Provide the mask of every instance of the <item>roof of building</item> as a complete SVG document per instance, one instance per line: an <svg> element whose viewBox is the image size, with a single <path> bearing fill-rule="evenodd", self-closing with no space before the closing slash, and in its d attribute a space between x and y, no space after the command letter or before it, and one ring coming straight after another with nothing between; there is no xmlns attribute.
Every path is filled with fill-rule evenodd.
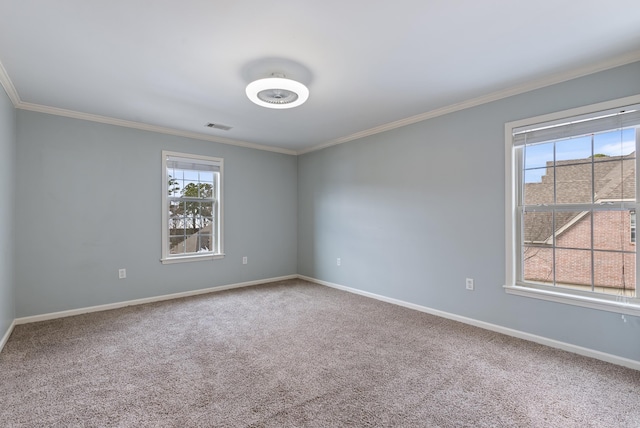
<svg viewBox="0 0 640 428"><path fill-rule="evenodd" d="M592 202L605 202L631 200L635 200L635 152L625 156L602 156L591 158L556 161L554 166L554 161L547 162L545 173L542 177L540 182L526 183L524 187L523 199L524 205L531 208L540 205L557 203L562 204L588 204ZM547 212L527 212L524 226L525 242L551 244L553 239L551 213ZM556 234L562 233L569 229L571 225L587 214L585 211L556 211L555 228Z"/></svg>

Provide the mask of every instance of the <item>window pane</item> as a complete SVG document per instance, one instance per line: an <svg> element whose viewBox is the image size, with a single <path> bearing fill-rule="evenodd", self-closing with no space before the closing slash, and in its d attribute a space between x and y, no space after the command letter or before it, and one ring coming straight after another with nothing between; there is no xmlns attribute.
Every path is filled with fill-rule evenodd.
<svg viewBox="0 0 640 428"><path fill-rule="evenodd" d="M178 217L170 221L170 225L169 234L171 236L183 236L185 233L185 222L183 217Z"/></svg>
<svg viewBox="0 0 640 428"><path fill-rule="evenodd" d="M590 212L580 211L559 211L555 213L555 227L556 233L555 246L562 248L587 249L591 249L591 238L592 216Z"/></svg>
<svg viewBox="0 0 640 428"><path fill-rule="evenodd" d="M199 180L202 183L213 183L213 172L211 171L200 171Z"/></svg>
<svg viewBox="0 0 640 428"><path fill-rule="evenodd" d="M182 192L182 196L189 197L198 197L199 195L199 187L197 183L198 182L186 181L185 181Z"/></svg>
<svg viewBox="0 0 640 428"><path fill-rule="evenodd" d="M527 184L534 183L542 183L543 179L547 182L549 181L548 178L553 178L553 174L552 167L548 168L539 168L527 170L524 173L525 180L523 181ZM547 177L545 176L550 175Z"/></svg>
<svg viewBox="0 0 640 428"><path fill-rule="evenodd" d="M545 169L539 169L529 170L524 172L524 194L523 201L524 205L531 205L552 204L554 200L554 187L553 168Z"/></svg>
<svg viewBox="0 0 640 428"><path fill-rule="evenodd" d="M556 165L582 163L590 163L592 154L591 140L591 136L583 136L585 137L570 138L572 139L558 141L556 144Z"/></svg>
<svg viewBox="0 0 640 428"><path fill-rule="evenodd" d="M212 217L213 213L213 202L203 202L199 203L199 214L202 216L208 217Z"/></svg>
<svg viewBox="0 0 640 428"><path fill-rule="evenodd" d="M174 192L174 196L179 197L183 195L185 186L185 181L181 179L177 179L179 180L176 180L176 191Z"/></svg>
<svg viewBox="0 0 640 428"><path fill-rule="evenodd" d="M174 222L176 226L176 230L183 230L190 226L189 225L188 218L184 216L180 216L175 218ZM182 233L184 232L179 232Z"/></svg>
<svg viewBox="0 0 640 428"><path fill-rule="evenodd" d="M198 252L204 252L213 251L214 249L212 246L212 236L213 235L209 234L199 233L201 234L198 234L199 243Z"/></svg>
<svg viewBox="0 0 640 428"><path fill-rule="evenodd" d="M184 245L184 238L181 236L177 237L173 236L170 236L169 241L170 250L170 254L182 254L185 252Z"/></svg>
<svg viewBox="0 0 640 428"><path fill-rule="evenodd" d="M186 181L197 182L199 178L198 175L198 171L194 170L184 170L184 178Z"/></svg>
<svg viewBox="0 0 640 428"><path fill-rule="evenodd" d="M211 217L201 217L201 221L203 225L203 228L211 227L213 223L213 218Z"/></svg>
<svg viewBox="0 0 640 428"><path fill-rule="evenodd" d="M555 170L556 178L556 203L560 204L575 203L592 203L592 163L581 164L562 166L557 166Z"/></svg>
<svg viewBox="0 0 640 428"><path fill-rule="evenodd" d="M168 181L168 196L179 196L180 194L181 185L181 181L179 181L179 178L175 176L175 175L173 171L174 170L168 169L167 173L168 178L167 183Z"/></svg>
<svg viewBox="0 0 640 428"><path fill-rule="evenodd" d="M627 157L622 161L622 178L622 198L626 200L635 201L636 199L636 181L635 166L636 162L635 154Z"/></svg>
<svg viewBox="0 0 640 428"><path fill-rule="evenodd" d="M528 281L545 283L550 285L553 284L553 251L550 247L536 246L524 246L522 255L523 259L523 274L524 280Z"/></svg>
<svg viewBox="0 0 640 428"><path fill-rule="evenodd" d="M184 203L180 201L172 200L170 201L169 202L169 211L172 216L174 216L182 212L184 212Z"/></svg>
<svg viewBox="0 0 640 428"><path fill-rule="evenodd" d="M632 243L631 228L631 211L602 211L594 213L594 249L603 250L626 251L635 251L635 247Z"/></svg>
<svg viewBox="0 0 640 428"><path fill-rule="evenodd" d="M196 232L197 231L202 231L210 225L210 223L206 217L203 217L199 215L195 217ZM209 231L210 233L210 229L209 227Z"/></svg>
<svg viewBox="0 0 640 428"><path fill-rule="evenodd" d="M575 288L585 288L591 291L591 251L587 250L579 250L555 249L556 286L561 286Z"/></svg>
<svg viewBox="0 0 640 428"><path fill-rule="evenodd" d="M635 152L635 128L627 128L629 129L619 130L596 134L594 137L594 160L602 159L607 157L626 156Z"/></svg>
<svg viewBox="0 0 640 428"><path fill-rule="evenodd" d="M213 194L213 188L212 184L206 183L200 183L198 188L199 192L199 197L202 198L211 198Z"/></svg>
<svg viewBox="0 0 640 428"><path fill-rule="evenodd" d="M554 159L554 145L553 141L548 143L538 144L525 147L524 154L524 169L545 168L548 166L552 166Z"/></svg>
<svg viewBox="0 0 640 428"><path fill-rule="evenodd" d="M185 238L182 244L183 252L186 253L195 253L200 249L199 244L200 244L199 239L199 233L190 227L186 229L186 233Z"/></svg>
<svg viewBox="0 0 640 428"><path fill-rule="evenodd" d="M635 201L635 158L630 159L603 161L594 164L596 202L611 201Z"/></svg>
<svg viewBox="0 0 640 428"><path fill-rule="evenodd" d="M177 180L182 180L184 179L183 174L183 170L172 168L167 168L168 175Z"/></svg>
<svg viewBox="0 0 640 428"><path fill-rule="evenodd" d="M551 240L553 228L553 214L550 212L525 212L523 215L524 243L526 244L539 243L539 244L546 243L551 243Z"/></svg>
<svg viewBox="0 0 640 428"><path fill-rule="evenodd" d="M622 162L618 160L609 160L596 162L594 165L595 202L601 204L603 200L612 201L620 201L622 198L622 188L623 175Z"/></svg>
<svg viewBox="0 0 640 428"><path fill-rule="evenodd" d="M594 251L594 279L595 291L609 294L631 296L635 296L635 254L631 254L619 252L612 252Z"/></svg>

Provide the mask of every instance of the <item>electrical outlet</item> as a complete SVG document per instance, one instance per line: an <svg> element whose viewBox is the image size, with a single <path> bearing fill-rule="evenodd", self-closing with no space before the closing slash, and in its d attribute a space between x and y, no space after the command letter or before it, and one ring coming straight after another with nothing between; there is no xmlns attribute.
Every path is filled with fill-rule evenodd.
<svg viewBox="0 0 640 428"><path fill-rule="evenodd" d="M248 257L246 256L245 255L242 259L242 264L246 265L248 262Z"/></svg>
<svg viewBox="0 0 640 428"><path fill-rule="evenodd" d="M118 270L118 278L121 279L125 279L126 277L126 269L123 268Z"/></svg>
<svg viewBox="0 0 640 428"><path fill-rule="evenodd" d="M469 290L474 290L474 280L471 278L466 278L466 289Z"/></svg>
<svg viewBox="0 0 640 428"><path fill-rule="evenodd" d="M336 262L337 266L341 266L341 258L337 258Z"/></svg>

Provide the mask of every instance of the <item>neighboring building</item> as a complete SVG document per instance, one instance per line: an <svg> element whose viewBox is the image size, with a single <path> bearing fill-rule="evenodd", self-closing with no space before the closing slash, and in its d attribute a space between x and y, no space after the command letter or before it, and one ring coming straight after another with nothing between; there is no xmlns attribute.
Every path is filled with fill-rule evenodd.
<svg viewBox="0 0 640 428"><path fill-rule="evenodd" d="M524 280L548 283L554 281L553 263L555 238L555 283L562 286L592 289L592 267L594 290L612 294L631 295L635 294L636 271L635 210L598 212L578 211L556 212L555 221L549 212L529 212L525 214L524 226ZM613 157L598 155L594 158L557 161L553 169L553 162L549 162L540 182L524 184L525 205L538 205L553 203L555 187L557 203L568 204L590 203L593 192L595 203L605 203L611 201L633 201L635 197L635 152L625 156Z"/></svg>
<svg viewBox="0 0 640 428"><path fill-rule="evenodd" d="M191 229L187 230L183 229L177 229L180 231L185 230L185 236L170 236L171 241L170 250L170 254L183 254L196 253L204 251L210 251L213 247L212 243L213 231L213 225L210 223L200 229Z"/></svg>

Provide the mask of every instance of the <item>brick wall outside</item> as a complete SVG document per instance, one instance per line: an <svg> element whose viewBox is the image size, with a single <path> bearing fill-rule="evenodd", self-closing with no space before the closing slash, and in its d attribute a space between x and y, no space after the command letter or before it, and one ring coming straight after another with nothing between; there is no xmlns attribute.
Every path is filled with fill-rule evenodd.
<svg viewBox="0 0 640 428"><path fill-rule="evenodd" d="M599 287L635 289L635 254L625 254L620 251L635 251L635 244L631 243L629 211L620 212L597 212L594 216L594 235L593 244L594 284ZM556 248L556 282L566 284L591 285L591 226L592 216L587 214L557 237ZM553 281L553 250L549 247L527 247L524 254L524 279L545 282ZM598 250L611 250L620 252L607 252Z"/></svg>

